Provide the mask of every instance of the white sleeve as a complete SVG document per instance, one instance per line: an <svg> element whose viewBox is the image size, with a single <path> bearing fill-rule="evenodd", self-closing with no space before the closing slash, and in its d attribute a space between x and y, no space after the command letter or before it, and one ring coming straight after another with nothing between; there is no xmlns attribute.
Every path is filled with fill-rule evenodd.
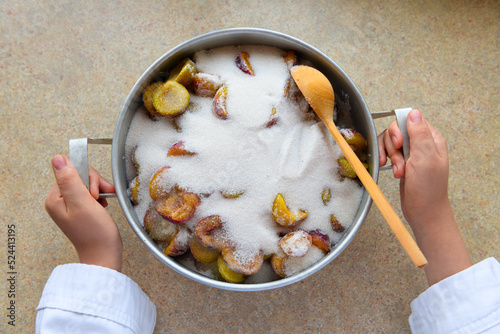
<svg viewBox="0 0 500 334"><path fill-rule="evenodd" d="M152 333L154 329L156 320L156 309L154 305L136 283L126 276L112 269L97 266L73 263L59 266L54 269L45 286L37 310L35 333L136 333Z"/></svg>
<svg viewBox="0 0 500 334"><path fill-rule="evenodd" d="M495 258L489 258L463 271L445 279L430 287L411 303L412 314L409 319L412 333L500 333L500 264Z"/></svg>

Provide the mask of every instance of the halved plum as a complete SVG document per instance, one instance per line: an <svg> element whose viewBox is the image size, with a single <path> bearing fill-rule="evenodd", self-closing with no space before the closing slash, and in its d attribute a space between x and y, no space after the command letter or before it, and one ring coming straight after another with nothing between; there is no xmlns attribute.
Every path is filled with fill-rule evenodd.
<svg viewBox="0 0 500 334"><path fill-rule="evenodd" d="M153 240L159 242L165 242L170 243L178 232L179 226L170 222L166 220L162 217L153 209L149 209L146 213L144 219L144 229Z"/></svg>
<svg viewBox="0 0 500 334"><path fill-rule="evenodd" d="M190 95L187 89L181 84L173 80L169 80L155 89L153 93L153 105L157 113L162 116L173 117L177 116L183 113L186 109L189 104L190 99Z"/></svg>
<svg viewBox="0 0 500 334"><path fill-rule="evenodd" d="M260 269L262 265L264 260L264 256L262 251L257 252L252 256L250 260L246 260L242 264L235 255L235 249L231 247L227 247L222 250L222 256L228 267L232 269L233 271L238 272L245 275L251 275L257 273Z"/></svg>
<svg viewBox="0 0 500 334"><path fill-rule="evenodd" d="M304 256L312 245L312 236L308 233L302 230L297 230L291 232L287 234L279 240L279 245L285 254L289 256L296 257L300 257Z"/></svg>
<svg viewBox="0 0 500 334"><path fill-rule="evenodd" d="M215 250L207 247L201 243L196 235L193 235L190 240L190 247L192 255L198 260L204 263L212 263L216 261L220 253L218 250Z"/></svg>
<svg viewBox="0 0 500 334"><path fill-rule="evenodd" d="M176 189L177 190L172 191L166 196L161 197L156 200L155 207L156 211L163 217L171 222L179 224L185 222L191 218L200 202L199 196L197 194Z"/></svg>
<svg viewBox="0 0 500 334"><path fill-rule="evenodd" d="M149 183L149 190L151 198L155 201L160 197L167 195L171 189L171 185L168 184L167 177L167 173L170 168L169 166L165 166L156 171L153 175Z"/></svg>
<svg viewBox="0 0 500 334"><path fill-rule="evenodd" d="M225 236L225 232L223 228L223 222L218 215L213 215L200 220L196 225L195 231L198 238L202 244L213 249L221 250L229 245Z"/></svg>

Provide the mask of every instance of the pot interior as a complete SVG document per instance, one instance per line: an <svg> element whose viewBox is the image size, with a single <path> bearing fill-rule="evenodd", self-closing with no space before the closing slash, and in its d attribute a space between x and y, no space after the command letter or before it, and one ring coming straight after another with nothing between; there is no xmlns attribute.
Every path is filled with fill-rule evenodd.
<svg viewBox="0 0 500 334"><path fill-rule="evenodd" d="M371 205L371 199L365 190L361 202L353 222L339 242L333 246L331 251L318 262L305 270L293 276L264 283L235 284L219 281L202 275L185 267L173 258L166 256L145 231L136 214L127 192L128 185L125 162L125 144L128 130L135 112L142 103L142 92L147 85L167 72L182 60L198 51L224 46L241 45L263 45L276 47L285 50L294 50L300 59L310 62L316 68L326 75L332 84L337 99L349 100L355 129L364 135L368 142L368 156L369 172L376 181L378 177L378 152L375 127L368 108L361 94L355 85L347 75L337 64L316 48L296 38L280 33L268 30L252 28L236 28L211 32L191 39L175 47L166 53L151 65L138 80L129 93L118 117L114 133L112 149L112 166L114 182L118 199L124 213L133 230L150 251L161 261L182 275L206 285L229 290L242 291L253 291L266 290L281 287L301 280L317 271L329 263L343 251L356 235L366 217Z"/></svg>

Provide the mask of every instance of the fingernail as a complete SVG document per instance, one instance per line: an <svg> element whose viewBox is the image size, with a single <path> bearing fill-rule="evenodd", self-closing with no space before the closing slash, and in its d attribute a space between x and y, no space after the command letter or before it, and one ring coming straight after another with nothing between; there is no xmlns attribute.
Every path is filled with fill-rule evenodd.
<svg viewBox="0 0 500 334"><path fill-rule="evenodd" d="M414 123L418 123L422 121L423 118L421 112L418 110L415 109L411 111L409 117L410 115L410 120Z"/></svg>
<svg viewBox="0 0 500 334"><path fill-rule="evenodd" d="M67 166L66 160L61 156L55 156L52 160L52 165L54 169L59 170Z"/></svg>
<svg viewBox="0 0 500 334"><path fill-rule="evenodd" d="M394 146L398 145L397 144L397 140L396 136L392 136L391 139Z"/></svg>

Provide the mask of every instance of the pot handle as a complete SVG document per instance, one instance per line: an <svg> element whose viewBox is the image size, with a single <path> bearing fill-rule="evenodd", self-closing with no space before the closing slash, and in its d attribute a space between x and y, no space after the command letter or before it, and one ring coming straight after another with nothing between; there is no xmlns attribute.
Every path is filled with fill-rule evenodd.
<svg viewBox="0 0 500 334"><path fill-rule="evenodd" d="M410 141L407 129L407 117L409 113L413 108L409 107L404 108L394 109L390 111L383 111L375 112L371 113L372 118L374 119L391 116L395 115L398 125L403 136L403 155L405 163L408 159L410 155ZM392 169L392 165L385 165L380 167L380 170L385 170Z"/></svg>
<svg viewBox="0 0 500 334"><path fill-rule="evenodd" d="M85 186L89 189L89 174L88 151L88 144L112 145L112 138L79 138L77 139L69 139L69 159L76 169ZM98 198L109 198L116 197L116 193L100 193Z"/></svg>

